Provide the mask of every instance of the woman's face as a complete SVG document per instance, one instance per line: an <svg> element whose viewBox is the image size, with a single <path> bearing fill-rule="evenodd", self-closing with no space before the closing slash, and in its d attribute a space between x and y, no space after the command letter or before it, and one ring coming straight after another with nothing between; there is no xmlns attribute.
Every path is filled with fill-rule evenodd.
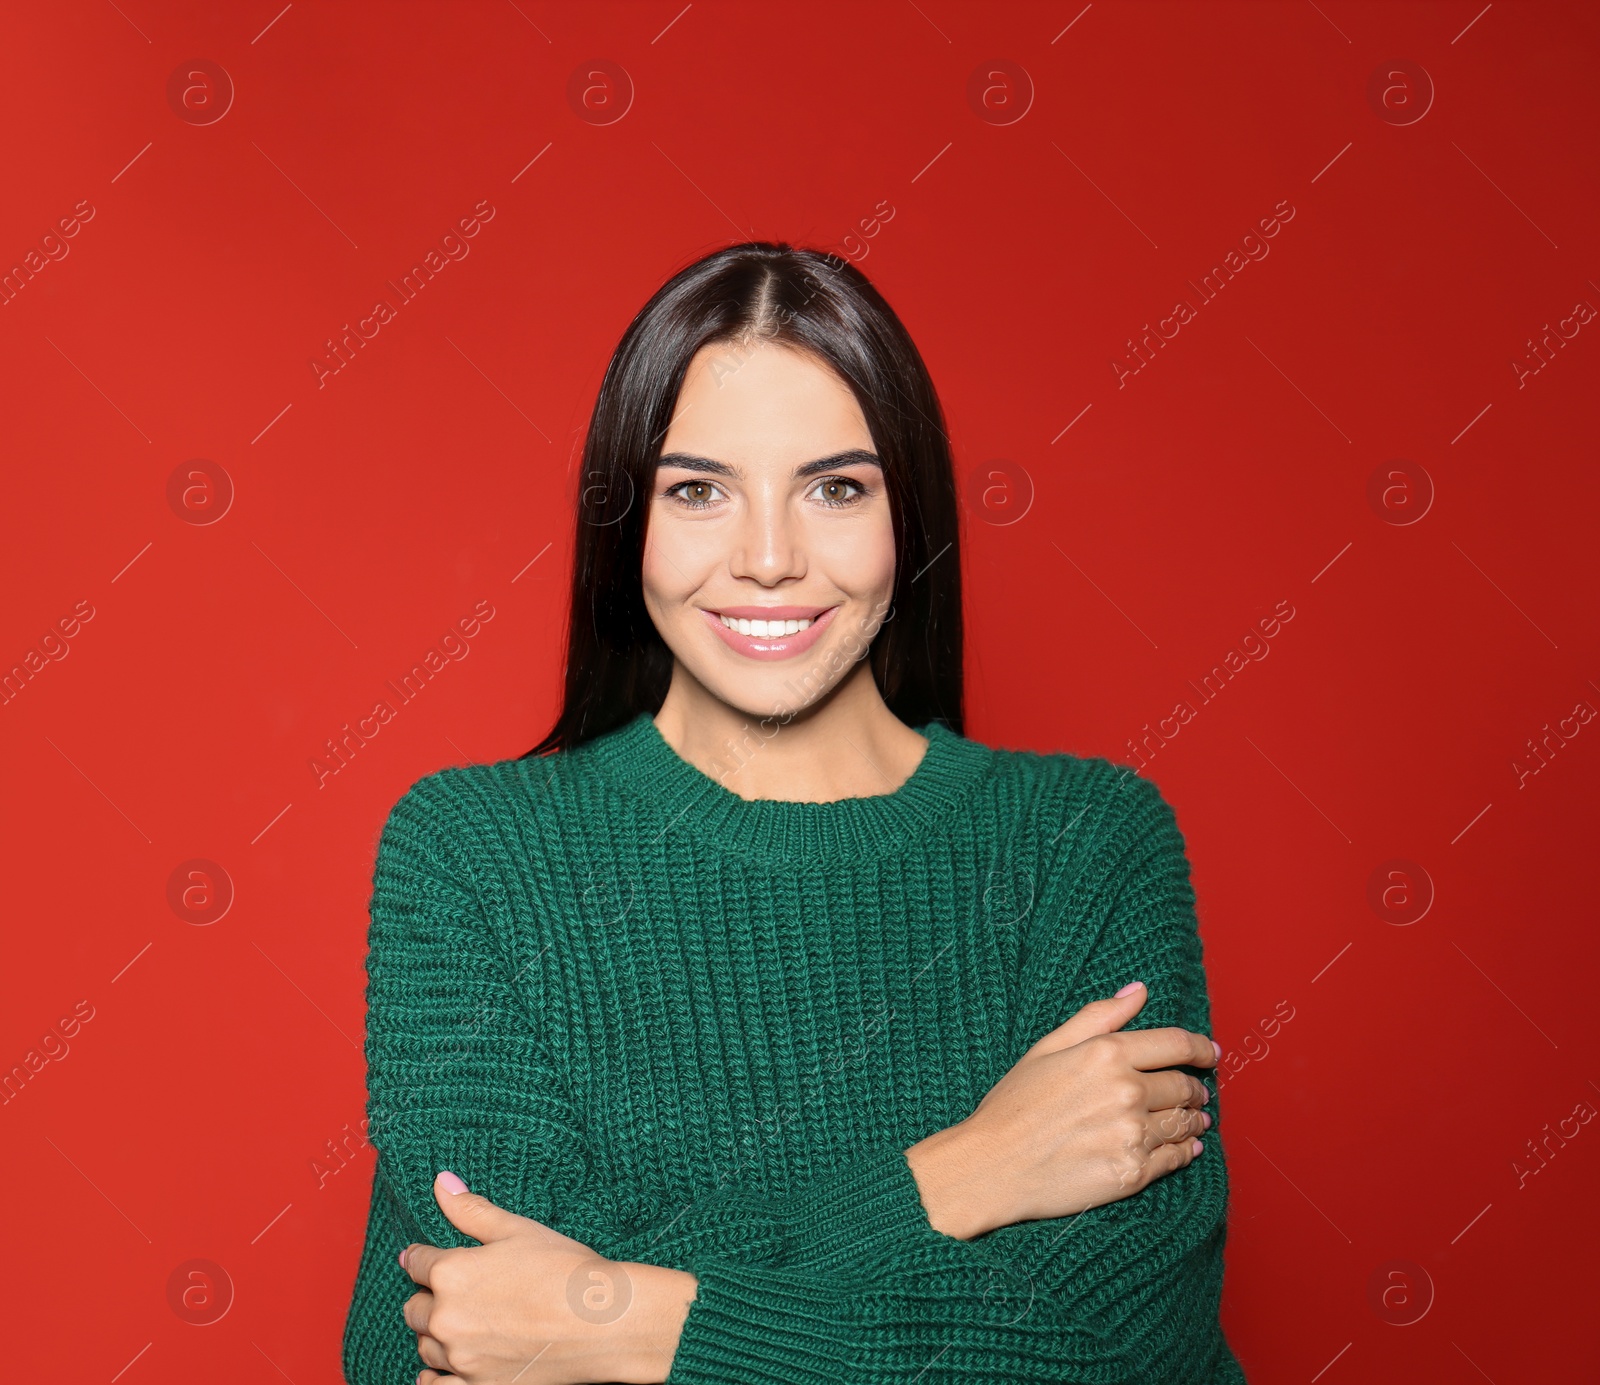
<svg viewBox="0 0 1600 1385"><path fill-rule="evenodd" d="M819 701L864 655L890 607L896 569L891 511L868 426L850 388L820 360L768 340L752 346L721 344L703 347L688 367L651 492L642 572L643 598L659 633L686 672L714 696L754 717L796 712Z"/></svg>

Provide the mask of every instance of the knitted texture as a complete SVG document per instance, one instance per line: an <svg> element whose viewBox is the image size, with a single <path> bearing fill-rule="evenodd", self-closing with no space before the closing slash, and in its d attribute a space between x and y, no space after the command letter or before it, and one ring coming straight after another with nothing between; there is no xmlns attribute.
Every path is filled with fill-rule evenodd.
<svg viewBox="0 0 1600 1385"><path fill-rule="evenodd" d="M1174 814L1154 785L1103 759L990 748L931 722L924 759L894 793L822 803L743 799L677 755L644 712L602 738L552 756L444 769L416 781L389 813L373 875L367 987L368 1136L378 1152L369 1221L342 1344L349 1385L410 1385L422 1364L401 1309L416 1287L396 1262L404 1244L473 1245L438 1210L431 1183L446 1168L498 1205L548 1224L610 1258L686 1269L698 1278L667 1385L1232 1385L1245 1379L1219 1325L1228 1180L1215 1095L1201 1156L1134 1195L1070 1217L1017 1223L964 1242L932 1228L904 1150L963 1119L1039 1037L1135 978L1150 995L1127 1029L1174 1025L1209 1034L1210 1010L1188 864Z"/></svg>

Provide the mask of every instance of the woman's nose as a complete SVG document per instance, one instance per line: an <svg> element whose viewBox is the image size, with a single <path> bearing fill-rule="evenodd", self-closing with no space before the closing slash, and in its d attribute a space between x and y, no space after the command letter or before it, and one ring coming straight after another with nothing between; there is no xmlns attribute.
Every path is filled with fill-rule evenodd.
<svg viewBox="0 0 1600 1385"><path fill-rule="evenodd" d="M735 532L733 552L729 556L732 575L749 577L767 583L804 573L803 543L796 520L789 506L777 499L757 496L748 506Z"/></svg>

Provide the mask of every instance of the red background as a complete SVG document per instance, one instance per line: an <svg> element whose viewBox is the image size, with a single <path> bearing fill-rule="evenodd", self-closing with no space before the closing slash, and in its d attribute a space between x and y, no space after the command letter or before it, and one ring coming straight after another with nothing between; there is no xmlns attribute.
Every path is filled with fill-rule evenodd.
<svg viewBox="0 0 1600 1385"><path fill-rule="evenodd" d="M1 702L10 898L0 1068L28 1071L0 1112L9 1188L10 1370L52 1379L333 1382L374 1162L362 1141L365 914L377 830L404 787L439 765L520 755L555 713L576 454L608 353L649 293L686 262L733 239L783 238L855 257L906 320L940 388L966 477L970 735L989 743L1117 757L1185 699L1195 714L1145 753L1190 842L1218 1037L1240 1066L1223 1083L1233 1198L1223 1322L1252 1382L1591 1379L1599 1125L1571 1116L1600 1106L1591 865L1600 723L1527 751L1581 701L1600 709L1593 595L1597 320L1573 332L1575 304L1598 308L1596 11L1584 4L907 4L175 3L79 0L11 11L0 88L7 139L0 268L15 265L82 200L94 215L3 307L5 501L0 666L40 662ZM319 785L312 761L481 600L495 611L463 658ZM311 362L483 199L495 210L469 248L320 386ZM1283 201L1294 216L1210 303L1192 287ZM225 1270L224 1316L169 1301L172 1275L199 1258ZM168 899L174 873L200 858L233 900L219 920ZM1110 365L1183 297L1197 313L1131 377ZM1373 873L1403 859L1414 904L1401 923L1370 902ZM203 58L234 90L218 120L220 85L171 103L168 77ZM37 1072L25 1060L78 1004L93 1017ZM1281 601L1294 609L1258 662L1240 642ZM603 59L626 74L614 85L572 100L568 80ZM1193 687L1233 649L1240 668L1209 703ZM58 660L47 634L82 601L91 610ZM1529 341L1564 333L1537 374Z"/></svg>

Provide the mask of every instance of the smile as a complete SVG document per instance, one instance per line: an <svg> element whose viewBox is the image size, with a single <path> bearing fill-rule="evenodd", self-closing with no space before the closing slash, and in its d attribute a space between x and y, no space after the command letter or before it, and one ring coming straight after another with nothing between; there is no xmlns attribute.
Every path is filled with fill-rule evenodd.
<svg viewBox="0 0 1600 1385"><path fill-rule="evenodd" d="M773 660L789 658L804 652L818 640L839 607L825 608L774 607L766 617L754 613L760 608L735 608L729 613L701 609L705 621L727 647L747 658Z"/></svg>
<svg viewBox="0 0 1600 1385"><path fill-rule="evenodd" d="M747 636L765 637L769 635L775 637L787 634L791 635L808 628L813 623L810 618L793 620L736 619L720 613L720 618L725 626Z"/></svg>

